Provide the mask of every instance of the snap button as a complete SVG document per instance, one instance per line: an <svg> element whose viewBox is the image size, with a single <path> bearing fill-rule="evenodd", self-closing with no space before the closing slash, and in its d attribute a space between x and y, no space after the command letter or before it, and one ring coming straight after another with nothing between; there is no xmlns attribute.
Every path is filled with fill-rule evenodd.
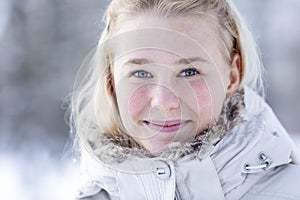
<svg viewBox="0 0 300 200"><path fill-rule="evenodd" d="M273 136L278 137L279 137L279 135L277 131L273 131L272 134Z"/></svg>
<svg viewBox="0 0 300 200"><path fill-rule="evenodd" d="M162 160L159 160L155 162L155 173L157 177L163 180L166 180L170 178L171 176L171 169L168 163L167 162Z"/></svg>

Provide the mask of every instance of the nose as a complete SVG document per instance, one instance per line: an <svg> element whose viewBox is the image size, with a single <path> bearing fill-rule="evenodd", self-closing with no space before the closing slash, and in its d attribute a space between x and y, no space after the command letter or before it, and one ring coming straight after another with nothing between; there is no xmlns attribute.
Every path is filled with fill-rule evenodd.
<svg viewBox="0 0 300 200"><path fill-rule="evenodd" d="M178 98L177 95L168 88L165 87L161 85L154 85L151 92L151 107L154 108L163 109L164 111L168 111L174 109L176 109L180 107L180 103Z"/></svg>

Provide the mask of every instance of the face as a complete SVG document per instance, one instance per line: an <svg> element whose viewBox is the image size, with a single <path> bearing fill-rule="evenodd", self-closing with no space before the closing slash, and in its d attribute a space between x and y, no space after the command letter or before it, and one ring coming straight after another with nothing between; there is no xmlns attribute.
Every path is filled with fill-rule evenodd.
<svg viewBox="0 0 300 200"><path fill-rule="evenodd" d="M216 31L211 20L201 17L183 17L165 18L154 16L138 16L140 17L126 19L118 28L118 34L112 39L115 51L112 71L117 102L121 119L127 133L152 153L161 152L170 142L179 141L188 141L204 130L217 119L220 114L226 94L234 91L239 81L238 68L237 62L229 63L225 56L225 49Z"/></svg>

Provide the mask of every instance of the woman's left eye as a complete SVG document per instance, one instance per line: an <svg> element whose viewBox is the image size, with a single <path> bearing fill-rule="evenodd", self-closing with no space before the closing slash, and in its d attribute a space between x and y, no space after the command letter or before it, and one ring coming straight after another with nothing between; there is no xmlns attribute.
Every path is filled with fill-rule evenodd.
<svg viewBox="0 0 300 200"><path fill-rule="evenodd" d="M189 69L185 69L181 71L180 70L179 76L186 77L195 76L196 74L200 74L198 70L194 68L187 68Z"/></svg>

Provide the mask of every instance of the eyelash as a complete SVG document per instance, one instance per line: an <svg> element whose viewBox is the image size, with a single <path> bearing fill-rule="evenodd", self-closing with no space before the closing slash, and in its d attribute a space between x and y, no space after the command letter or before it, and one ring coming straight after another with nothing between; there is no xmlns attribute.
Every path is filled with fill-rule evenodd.
<svg viewBox="0 0 300 200"><path fill-rule="evenodd" d="M139 71L135 71L131 73L131 76L133 76L137 78L150 78L154 77L148 72L143 70L137 70ZM139 76L142 74L141 73L144 73L144 75L146 74L148 76L144 77L146 76Z"/></svg>
<svg viewBox="0 0 300 200"><path fill-rule="evenodd" d="M189 68L185 69L179 72L179 75L176 77L189 77L194 76L198 74L200 74L200 73L197 69L193 68ZM153 77L149 72L142 70L137 70L139 71L135 71L130 74L130 76L133 76L137 78L153 78ZM192 70L193 74L185 75L182 74L184 73L191 72Z"/></svg>
<svg viewBox="0 0 300 200"><path fill-rule="evenodd" d="M185 69L181 71L180 72L178 76L181 77L179 76L185 77L189 77L194 76L198 74L200 74L200 73L197 69L193 68L188 68L186 69ZM188 72L190 72L193 71L193 74L191 75L183 75L181 74Z"/></svg>

